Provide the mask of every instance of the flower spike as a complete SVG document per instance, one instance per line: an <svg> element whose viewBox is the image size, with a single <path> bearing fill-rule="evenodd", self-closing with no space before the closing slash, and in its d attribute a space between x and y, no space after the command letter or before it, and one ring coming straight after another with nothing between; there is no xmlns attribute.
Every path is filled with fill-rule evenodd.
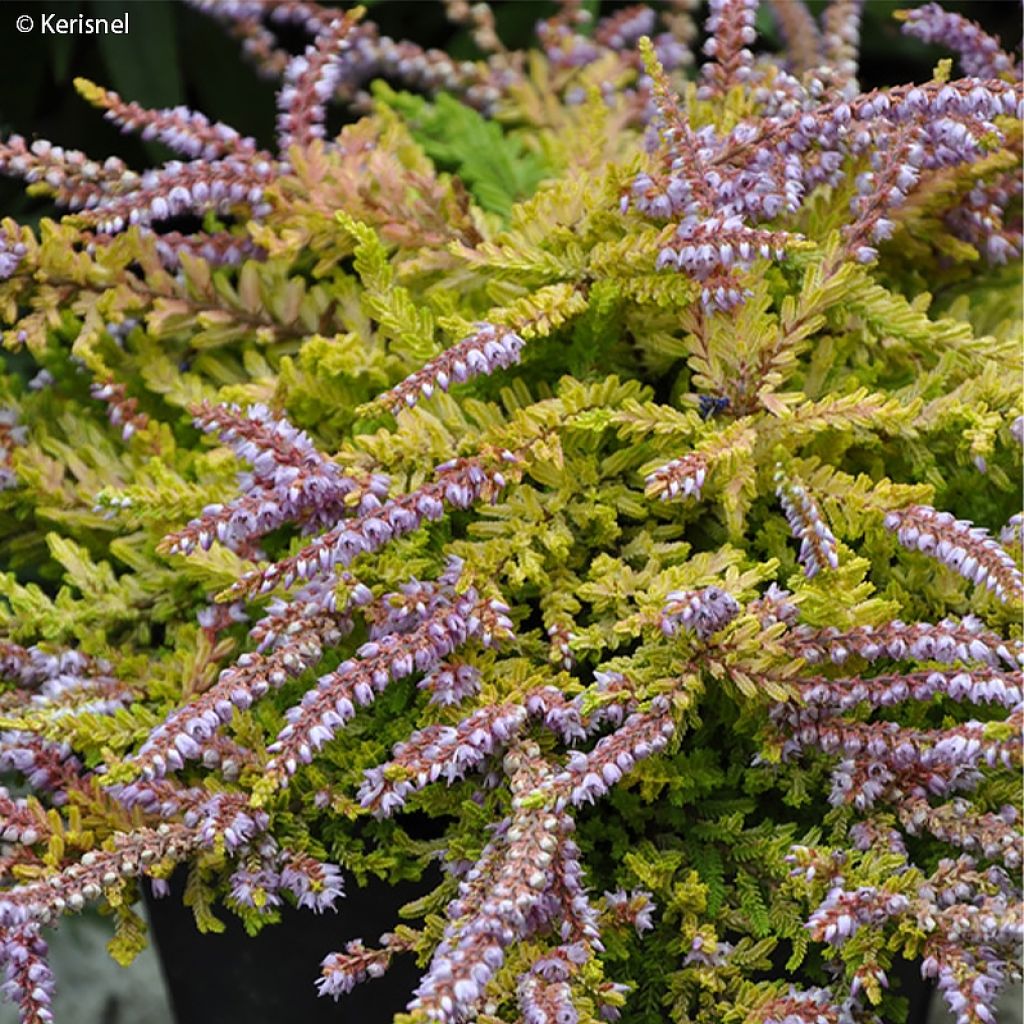
<svg viewBox="0 0 1024 1024"><path fill-rule="evenodd" d="M804 565L806 577L812 578L823 569L837 569L839 564L836 549L836 539L825 522L816 502L803 485L789 478L784 471L781 465L777 465L775 477L777 494L794 537L801 542L799 560Z"/></svg>
<svg viewBox="0 0 1024 1024"><path fill-rule="evenodd" d="M950 513L938 511L928 506L916 505L887 513L884 522L885 528L895 533L902 546L934 556L974 584L984 585L1003 602L1024 602L1024 578L1011 557L985 530L966 520L957 520Z"/></svg>

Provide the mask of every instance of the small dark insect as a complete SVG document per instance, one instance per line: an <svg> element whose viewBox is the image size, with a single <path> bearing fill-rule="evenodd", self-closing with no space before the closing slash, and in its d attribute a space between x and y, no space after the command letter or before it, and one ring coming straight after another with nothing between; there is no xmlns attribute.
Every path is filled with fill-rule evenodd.
<svg viewBox="0 0 1024 1024"><path fill-rule="evenodd" d="M707 420L724 411L730 406L730 400L727 396L699 395L699 414L703 420Z"/></svg>

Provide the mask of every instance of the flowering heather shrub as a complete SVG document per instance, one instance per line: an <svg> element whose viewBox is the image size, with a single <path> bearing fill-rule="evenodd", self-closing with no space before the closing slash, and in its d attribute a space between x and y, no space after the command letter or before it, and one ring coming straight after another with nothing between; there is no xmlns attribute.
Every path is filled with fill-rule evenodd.
<svg viewBox="0 0 1024 1024"><path fill-rule="evenodd" d="M439 860L445 878L394 930L353 942L323 960L319 991L335 998L411 954L425 967L404 1021L899 1022L907 1007L888 977L896 960L915 960L962 1024L991 1024L997 991L1018 974L1021 912L1020 183L1022 86L1015 60L978 27L931 4L905 15L904 31L947 47L966 77L941 62L932 80L862 93L856 81L859 4L834 0L819 23L795 0L769 4L789 45L781 56L757 52L753 0L714 0L702 34L681 2L662 15L634 6L592 26L576 3L539 25L537 52L506 52L486 5L448 4L487 55L469 63L385 38L356 11L242 1L204 4L281 83L277 153L187 110L146 111L86 81L80 91L120 125L169 144L183 159L143 173L19 137L0 143L0 164L71 211L36 231L3 222L0 297L6 352L1 399L0 764L29 787L1 794L0 957L24 1022L52 1020L44 927L96 900L115 916L114 957L128 963L145 941L132 900L185 863L198 928L217 931L222 905L254 931L277 920L282 902L344 913L343 888L368 878L414 879ZM295 58L277 46L278 23L305 28L314 42ZM326 102L346 103L357 119L326 140ZM197 215L191 234L169 217Z"/></svg>

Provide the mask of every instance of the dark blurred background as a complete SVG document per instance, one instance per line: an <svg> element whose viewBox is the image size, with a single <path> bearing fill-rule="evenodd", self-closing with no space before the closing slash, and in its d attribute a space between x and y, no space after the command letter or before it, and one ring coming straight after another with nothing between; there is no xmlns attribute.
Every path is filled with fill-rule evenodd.
<svg viewBox="0 0 1024 1024"><path fill-rule="evenodd" d="M81 75L149 108L183 103L254 137L265 147L273 148L274 87L241 58L238 45L214 20L175 0L50 0L46 2L4 2L0 2L0 138L14 132L84 151L94 159L116 154L138 169L171 158L161 146L122 135L76 94L71 81ZM867 87L928 78L942 51L902 37L892 11L918 5L912 0L867 0L863 24L862 81ZM444 49L461 58L479 55L466 30L448 23L441 4L422 0L362 0L385 34ZM944 5L965 14L1002 39L1007 47L1017 48L1021 33L1020 0L953 1ZM511 47L525 46L532 40L534 22L555 12L555 4L541 0L496 0L493 4L502 38ZM113 18L127 10L131 16L129 36L46 36L37 29L41 15L50 11L63 19L83 15ZM27 198L19 182L0 177L0 214L30 221L52 209L42 200ZM758 18L763 47L776 48L778 41L767 5L762 5ZM627 4L603 0L586 0L586 4L599 18ZM27 13L35 18L36 31L20 35L15 26L18 15ZM308 41L301 33L281 34L282 42L298 52ZM820 11L825 0L812 0L810 7Z"/></svg>

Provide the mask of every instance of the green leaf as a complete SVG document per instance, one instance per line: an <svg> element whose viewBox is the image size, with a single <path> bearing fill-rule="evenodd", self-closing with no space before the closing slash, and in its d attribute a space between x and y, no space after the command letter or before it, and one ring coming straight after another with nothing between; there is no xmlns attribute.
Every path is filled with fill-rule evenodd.
<svg viewBox="0 0 1024 1024"><path fill-rule="evenodd" d="M708 913L712 918L717 915L723 904L726 894L723 861L717 849L708 843L692 846L693 863L708 891L707 904Z"/></svg>
<svg viewBox="0 0 1024 1024"><path fill-rule="evenodd" d="M756 937L762 938L771 934L772 930L771 923L762 892L758 883L755 878L745 871L739 871L736 878L740 907L746 916L751 929Z"/></svg>
<svg viewBox="0 0 1024 1024"><path fill-rule="evenodd" d="M532 195L542 180L551 175L552 169L539 154L528 149L519 135L504 132L499 124L445 93L440 94L433 103L407 93L396 93L381 83L375 83L374 94L377 101L391 107L406 119L413 137L441 170L451 171L459 175L482 208L506 217L516 202Z"/></svg>

